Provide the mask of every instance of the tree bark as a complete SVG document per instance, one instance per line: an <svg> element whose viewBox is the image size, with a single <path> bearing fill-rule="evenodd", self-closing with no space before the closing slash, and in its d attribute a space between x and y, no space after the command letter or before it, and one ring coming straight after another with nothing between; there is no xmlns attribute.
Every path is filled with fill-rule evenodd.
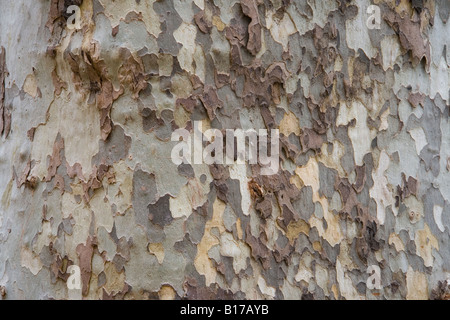
<svg viewBox="0 0 450 320"><path fill-rule="evenodd" d="M377 1L374 7L367 1L234 0L146 1L80 0L20 0L0 2L0 295L5 299L372 299L450 299L450 233L449 6L446 0L414 1ZM201 163L174 163L172 151L179 141L171 141L173 132L193 133L199 123L205 132L213 127L226 137L226 130L279 130L279 169L273 174L264 174L262 163L207 164L200 153Z"/></svg>

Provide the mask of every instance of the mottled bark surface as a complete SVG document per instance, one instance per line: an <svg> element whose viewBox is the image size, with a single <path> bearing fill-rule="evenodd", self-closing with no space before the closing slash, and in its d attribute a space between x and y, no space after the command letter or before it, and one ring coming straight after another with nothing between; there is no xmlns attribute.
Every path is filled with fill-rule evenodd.
<svg viewBox="0 0 450 320"><path fill-rule="evenodd" d="M450 141L449 98L450 33L448 0L357 0L77 0L0 0L0 295L5 299L61 299L72 298L99 299L209 299L226 298L249 299L414 299L449 298L450 260ZM203 128L232 129L280 129L280 168L276 175L260 175L260 165L173 164L171 133L178 128L192 129L194 121L202 121ZM71 264L81 269L81 290L69 290L66 283ZM374 4L380 9L380 28L368 28L368 6ZM81 8L80 28L70 28L70 4ZM380 270L381 286L372 289L368 281L374 266Z"/></svg>

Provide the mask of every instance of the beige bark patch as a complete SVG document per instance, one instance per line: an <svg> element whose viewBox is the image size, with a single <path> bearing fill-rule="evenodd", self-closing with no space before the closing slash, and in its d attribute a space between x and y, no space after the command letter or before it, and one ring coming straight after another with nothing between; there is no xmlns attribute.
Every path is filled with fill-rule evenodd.
<svg viewBox="0 0 450 320"><path fill-rule="evenodd" d="M324 219L326 220L328 228L324 230L322 221L313 216L311 217L309 222L311 227L316 227L320 235L325 239L333 246L341 242L343 236L339 225L339 221L338 217L329 211L329 203L327 199L319 196L319 190L320 186L319 177L319 170L317 161L313 159L310 159L305 167L299 167L294 171L304 183L304 184L312 187L313 191L313 201L321 203L324 214Z"/></svg>
<svg viewBox="0 0 450 320"><path fill-rule="evenodd" d="M309 232L310 229L308 225L304 220L301 219L297 221L293 221L288 225L287 230L286 236L289 240L292 244L296 238L300 235L298 234L303 233L308 236Z"/></svg>
<svg viewBox="0 0 450 320"><path fill-rule="evenodd" d="M428 300L428 287L426 275L418 271L414 271L410 266L406 275L407 285L407 293L406 300Z"/></svg>
<svg viewBox="0 0 450 320"><path fill-rule="evenodd" d="M234 239L232 234L228 233L222 233L220 240L220 245L221 245L220 249L221 255L231 257L233 258L233 265L234 271L237 275L241 270L245 270L247 266L247 260L250 256L250 251L249 247L245 244L241 242Z"/></svg>
<svg viewBox="0 0 450 320"><path fill-rule="evenodd" d="M195 41L197 32L197 30L195 26L183 22L179 27L173 34L175 40L183 46L179 51L178 60L181 67L185 70L191 73L197 75L204 83L205 77L205 58L201 46L197 45Z"/></svg>
<svg viewBox="0 0 450 320"><path fill-rule="evenodd" d="M209 190L207 183L203 184L197 179L190 179L187 184L182 187L179 194L176 198L170 198L169 202L170 204L170 209L174 218L184 217L188 217L192 214L192 210L197 208L204 204L207 199L207 194Z"/></svg>
<svg viewBox="0 0 450 320"><path fill-rule="evenodd" d="M288 52L289 49L288 44L289 36L297 32L295 25L292 20L288 14L284 14L281 19L275 17L275 11L266 11L266 24L274 40L282 45L285 52Z"/></svg>
<svg viewBox="0 0 450 320"><path fill-rule="evenodd" d="M121 20L125 20L126 15L131 12L134 12L142 15L142 20L145 24L148 32L156 37L161 33L160 26L159 17L156 13L153 8L154 3L158 0L141 1L129 0L118 1L110 0L100 0L100 2L105 9L106 14L110 18L112 27L119 25Z"/></svg>
<svg viewBox="0 0 450 320"><path fill-rule="evenodd" d="M394 233L392 233L389 237L388 243L391 245L393 244L394 245L397 252L403 251L405 250L404 245L402 241L398 235Z"/></svg>
<svg viewBox="0 0 450 320"><path fill-rule="evenodd" d="M171 286L167 285L163 285L158 293L159 299L162 300L174 300L176 296L176 292L175 291Z"/></svg>
<svg viewBox="0 0 450 320"><path fill-rule="evenodd" d="M160 243L150 243L148 247L150 253L154 254L156 257L159 263L162 264L164 260L165 254L163 245Z"/></svg>
<svg viewBox="0 0 450 320"><path fill-rule="evenodd" d="M380 157L378 163L378 168L372 173L372 177L374 181L374 185L370 190L370 194L372 198L376 201L377 205L377 218L380 224L384 224L385 218L385 214L386 207L390 206L394 213L397 214L397 211L394 205L395 204L395 200L390 189L389 190L388 181L383 173L389 168L390 159L387 153L383 150L380 154Z"/></svg>
<svg viewBox="0 0 450 320"><path fill-rule="evenodd" d="M280 124L280 133L281 133L287 137L292 133L293 133L298 136L300 136L300 125L298 120L296 116L291 112L288 112L283 118L283 119Z"/></svg>
<svg viewBox="0 0 450 320"><path fill-rule="evenodd" d="M417 230L415 238L417 254L424 259L424 265L428 267L432 267L434 259L432 253L433 255L433 248L439 251L439 245L437 240L435 236L431 232L427 224L425 224L424 230Z"/></svg>
<svg viewBox="0 0 450 320"><path fill-rule="evenodd" d="M213 25L217 28L217 30L221 32L225 29L226 25L227 24L224 24L220 18L220 17L215 15L214 17L213 15L212 21Z"/></svg>
<svg viewBox="0 0 450 320"><path fill-rule="evenodd" d="M203 237L200 243L197 247L197 254L195 259L194 264L196 268L199 273L205 276L206 280L206 285L209 286L210 284L215 282L217 272L208 256L208 252L214 245L218 245L220 243L218 238L211 233L211 228L218 228L220 232L223 232L225 229L222 218L226 205L220 199L216 199L213 205L213 216L211 220L206 223L205 230Z"/></svg>
<svg viewBox="0 0 450 320"><path fill-rule="evenodd" d="M36 77L35 78L34 74L29 74L26 78L24 83L23 86L23 90L32 97L35 99L38 93L38 89Z"/></svg>
<svg viewBox="0 0 450 320"><path fill-rule="evenodd" d="M263 277L259 277L258 280L258 286L261 291L263 294L272 298L276 297L275 296L275 292L276 292L275 288L268 286L264 278Z"/></svg>
<svg viewBox="0 0 450 320"><path fill-rule="evenodd" d="M104 286L104 288L108 294L115 294L122 291L125 283L125 273L122 269L121 273L117 272L116 268L113 263L109 262L107 262L106 261L104 270L106 277L106 283Z"/></svg>
<svg viewBox="0 0 450 320"><path fill-rule="evenodd" d="M26 268L29 269L32 274L37 275L41 269L42 269L43 265L38 255L37 255L32 251L26 247L22 247L21 254L21 266Z"/></svg>

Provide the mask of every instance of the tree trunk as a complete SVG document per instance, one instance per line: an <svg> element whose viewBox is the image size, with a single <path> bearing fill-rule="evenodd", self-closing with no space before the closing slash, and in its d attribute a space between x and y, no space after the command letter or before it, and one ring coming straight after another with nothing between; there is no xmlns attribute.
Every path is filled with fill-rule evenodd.
<svg viewBox="0 0 450 320"><path fill-rule="evenodd" d="M449 15L450 3L446 0L414 1L356 1L328 0L140 0L20 0L0 1L0 295L5 299L221 299L409 299L450 298L450 229ZM247 158L239 164L239 139L226 134L239 134L238 128L249 136L247 147L256 149L256 163ZM270 150L265 159L260 152L265 140Z"/></svg>

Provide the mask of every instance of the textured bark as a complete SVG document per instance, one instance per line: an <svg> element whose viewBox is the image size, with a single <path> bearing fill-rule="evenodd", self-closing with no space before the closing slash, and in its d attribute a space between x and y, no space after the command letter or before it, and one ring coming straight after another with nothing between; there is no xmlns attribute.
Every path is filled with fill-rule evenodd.
<svg viewBox="0 0 450 320"><path fill-rule="evenodd" d="M0 0L0 296L5 299L179 299L430 299L448 299L450 279L450 147L449 94L450 36L448 0L373 0L380 10L380 29L368 27L369 1L315 0L83 0ZM203 128L230 129L280 129L280 169L275 175L262 175L260 164L231 165L183 164L176 166L171 160L171 132L182 127L193 133L194 121L202 121ZM67 283L71 265L81 268L81 290L69 290ZM71 4L81 8L80 28L71 28ZM381 287L372 289L369 283L374 265L381 271Z"/></svg>

